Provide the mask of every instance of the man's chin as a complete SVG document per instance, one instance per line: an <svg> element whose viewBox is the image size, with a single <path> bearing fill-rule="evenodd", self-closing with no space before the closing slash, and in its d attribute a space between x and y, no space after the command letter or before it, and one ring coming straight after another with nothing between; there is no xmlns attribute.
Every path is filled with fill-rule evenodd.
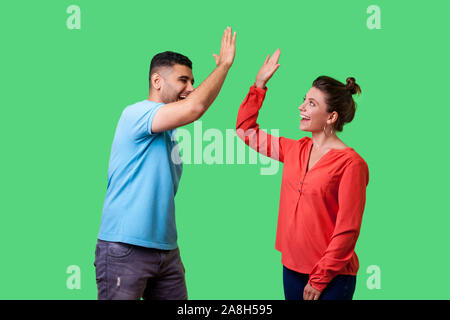
<svg viewBox="0 0 450 320"><path fill-rule="evenodd" d="M176 98L172 99L162 99L162 102L165 104L174 103L180 101L180 99L179 98Z"/></svg>

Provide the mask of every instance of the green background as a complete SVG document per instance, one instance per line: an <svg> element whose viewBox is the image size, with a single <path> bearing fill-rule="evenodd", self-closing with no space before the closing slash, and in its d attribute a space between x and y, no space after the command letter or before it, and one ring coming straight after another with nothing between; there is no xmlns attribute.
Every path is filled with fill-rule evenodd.
<svg viewBox="0 0 450 320"><path fill-rule="evenodd" d="M106 188L109 154L115 128L121 112L126 106L146 98L148 94L148 67L153 54L167 50L179 51L191 58L197 86L215 67L213 53L219 53L222 31L229 25L237 32L237 51L235 61L218 98L202 119L203 131L213 127L223 131L234 128L238 109L267 54L281 48L280 68L268 85L269 89L259 120L262 128L279 129L281 135L296 139L310 134L299 130L298 105L316 77L325 74L343 81L353 75L363 91L354 121L345 126L340 138L359 153L369 165L370 179L362 228L356 250L361 262L354 299L448 299L450 280L448 186L449 177L448 124L449 23L450 5L449 1L230 1L222 2L200 1L2 1L0 6L1 58L1 166L0 237L2 252L0 268L0 299L96 299L94 252ZM260 175L261 165L192 165L185 165L176 201L179 244L185 266L189 299L283 299L281 256L274 246L282 170L271 176ZM66 8L73 3L81 8L81 30L68 30ZM366 25L368 6L373 4L381 7L381 30L369 30ZM81 269L81 290L68 290L66 268L77 264ZM369 290L366 285L370 264L381 268L381 290ZM186 126L193 133L193 124Z"/></svg>

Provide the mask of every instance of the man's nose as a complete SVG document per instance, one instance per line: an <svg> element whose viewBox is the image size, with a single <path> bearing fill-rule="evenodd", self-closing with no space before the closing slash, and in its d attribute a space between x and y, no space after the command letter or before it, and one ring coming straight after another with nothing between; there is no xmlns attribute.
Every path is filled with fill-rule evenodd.
<svg viewBox="0 0 450 320"><path fill-rule="evenodd" d="M189 82L187 87L187 91L190 93L194 91L194 87L193 87L192 83Z"/></svg>

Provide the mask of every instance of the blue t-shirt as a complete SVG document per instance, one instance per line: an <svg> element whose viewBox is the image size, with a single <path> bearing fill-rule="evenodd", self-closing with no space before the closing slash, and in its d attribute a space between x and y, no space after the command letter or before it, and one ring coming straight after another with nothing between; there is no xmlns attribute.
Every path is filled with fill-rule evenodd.
<svg viewBox="0 0 450 320"><path fill-rule="evenodd" d="M169 250L177 248L177 234L175 222L175 206L174 199L182 171L182 166L177 143L174 136L176 130L171 130L159 133L151 133L151 127L153 118L157 110L165 104L144 100L125 108L118 123L112 145L108 171L108 182L98 238L102 240L128 243L140 246Z"/></svg>

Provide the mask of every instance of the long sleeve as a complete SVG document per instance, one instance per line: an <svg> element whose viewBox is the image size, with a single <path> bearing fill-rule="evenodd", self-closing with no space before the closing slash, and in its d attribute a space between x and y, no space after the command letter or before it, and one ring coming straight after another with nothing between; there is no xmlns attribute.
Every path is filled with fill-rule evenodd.
<svg viewBox="0 0 450 320"><path fill-rule="evenodd" d="M258 152L275 160L283 162L284 160L284 152L288 145L297 142L294 140L270 135L259 128L259 124L257 122L258 115L266 94L267 86L264 90L253 85L250 90L240 107L237 118L236 131L238 137L244 141L249 146Z"/></svg>
<svg viewBox="0 0 450 320"><path fill-rule="evenodd" d="M363 161L351 162L345 169L339 185L338 194L338 203L339 207L336 219L335 228L327 249L323 256L315 266L311 272L309 282L311 286L320 291L323 291L331 280L337 275L344 270L354 254L354 249L360 230L366 197L366 188L368 184L369 174L367 164Z"/></svg>

